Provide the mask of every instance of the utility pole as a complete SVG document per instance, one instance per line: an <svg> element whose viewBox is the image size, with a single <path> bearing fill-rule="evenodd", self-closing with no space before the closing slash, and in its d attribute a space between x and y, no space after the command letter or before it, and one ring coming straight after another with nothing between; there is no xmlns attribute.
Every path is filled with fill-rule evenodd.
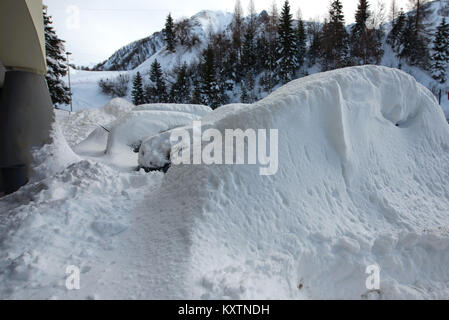
<svg viewBox="0 0 449 320"><path fill-rule="evenodd" d="M71 88L70 68L69 57L72 53L68 52L67 52L66 51L67 58L68 76L69 87L70 95L70 113L74 112L73 111L72 93Z"/></svg>

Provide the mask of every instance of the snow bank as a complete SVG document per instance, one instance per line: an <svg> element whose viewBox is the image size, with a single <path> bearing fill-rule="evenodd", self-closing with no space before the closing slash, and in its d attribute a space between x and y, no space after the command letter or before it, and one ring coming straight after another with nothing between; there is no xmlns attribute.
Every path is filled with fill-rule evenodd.
<svg viewBox="0 0 449 320"><path fill-rule="evenodd" d="M449 129L441 110L430 92L405 73L382 67L367 66L351 68L310 76L290 83L254 105L232 105L217 109L203 117L204 126L219 129L279 129L279 170L275 176L260 176L258 165L188 165L172 166L167 173L121 172L98 161L103 159L77 161L58 173L49 172L46 179L27 185L16 193L0 199L0 298L85 298L116 299L120 298L153 299L207 298L260 299L346 298L351 299L448 298L449 287ZM167 141L167 134L159 131L194 121L198 116L165 111L134 111L114 124L116 131L109 147L118 150L142 136L153 134L147 141L158 147ZM81 271L81 290L67 291L65 287L65 272L68 265L79 266ZM380 291L367 291L365 267L375 264L381 267ZM98 148L105 151L105 135L98 130L91 139L103 139ZM64 152L62 148L43 152L47 156ZM156 130L145 131L147 126Z"/></svg>
<svg viewBox="0 0 449 320"><path fill-rule="evenodd" d="M72 102L74 111L79 111L90 108L100 108L106 104L111 100L110 96L103 93L98 85L99 80L104 79L114 79L123 73L124 76L127 72L112 71L104 72L97 72L71 69L71 87L73 96L73 100Z"/></svg>
<svg viewBox="0 0 449 320"><path fill-rule="evenodd" d="M179 104L147 104L138 106L133 110L138 111L173 111L194 114L200 116L204 116L211 112L212 110L210 107L202 105Z"/></svg>
<svg viewBox="0 0 449 320"><path fill-rule="evenodd" d="M182 240L189 243L188 256L189 268L182 277L193 298L350 298L447 298L449 294L448 278L449 248L449 128L433 95L410 76L400 71L383 67L368 66L351 68L318 74L291 82L260 102L219 118L213 125L223 133L225 129L279 129L279 172L273 176L259 176L258 166L228 166L184 165L171 167L159 193L168 199L161 215L168 215L168 221L158 227L175 237L174 229L183 234ZM365 288L366 267L375 264L381 267L381 290L370 292ZM220 108L211 114L220 114Z"/></svg>
<svg viewBox="0 0 449 320"><path fill-rule="evenodd" d="M41 148L33 151L33 162L31 166L32 167L31 182L36 182L42 180L60 172L70 165L81 160L79 156L75 154L68 144L62 132L58 123L54 123L51 134L51 143L45 145Z"/></svg>
<svg viewBox="0 0 449 320"><path fill-rule="evenodd" d="M134 204L142 201L144 194L138 191L143 187L146 189L159 180L157 174L147 175L137 172L121 173L104 164L87 160L74 163L58 173L36 183L30 183L15 193L0 200L0 298L5 299L93 299L111 297L115 294L130 298L130 293L119 292L114 286L122 277L122 272L128 275L135 274L131 265L118 265L117 260L120 255L113 251L118 249L136 252L142 257L142 253L135 244L125 248L120 247L123 242L121 236L136 223L128 213ZM81 272L81 290L68 291L65 286L66 270L69 265L77 266ZM116 254L117 259L110 256L111 252ZM138 257L133 260L134 269ZM148 285L145 280L141 280L143 285Z"/></svg>
<svg viewBox="0 0 449 320"><path fill-rule="evenodd" d="M187 125L192 123L192 121L201 119L202 118L193 114L180 112L160 111L134 111L127 114L123 117L119 119L113 124L109 135L107 149L107 154L117 154L130 149L140 147L142 140L170 129Z"/></svg>
<svg viewBox="0 0 449 320"><path fill-rule="evenodd" d="M135 106L124 99L118 98L114 98L101 108L93 109L91 108L82 110L68 115L62 116L58 119L64 135L68 141L69 145L73 147L88 137L91 132L100 126L106 126L117 119L119 117L131 111Z"/></svg>
<svg viewBox="0 0 449 320"><path fill-rule="evenodd" d="M152 169L161 168L170 163L170 155L171 151L174 146L170 139L174 129L162 133L151 137L143 141L140 147L138 161L139 167ZM208 113L200 119L204 130L208 128L212 128L214 123L223 118L249 106L246 104L231 104L219 108L217 111ZM192 137L192 126L190 122L190 125L186 125L184 128Z"/></svg>
<svg viewBox="0 0 449 320"><path fill-rule="evenodd" d="M118 168L126 170L135 170L138 166L138 152L142 141L171 129L191 124L194 120L200 120L201 116L190 113L171 111L134 111L125 114L105 127L98 127L84 140L74 147L76 153L90 159L94 159L111 164Z"/></svg>
<svg viewBox="0 0 449 320"><path fill-rule="evenodd" d="M441 105L445 114L446 118L449 122L449 92L447 95L443 95L442 100L442 101Z"/></svg>

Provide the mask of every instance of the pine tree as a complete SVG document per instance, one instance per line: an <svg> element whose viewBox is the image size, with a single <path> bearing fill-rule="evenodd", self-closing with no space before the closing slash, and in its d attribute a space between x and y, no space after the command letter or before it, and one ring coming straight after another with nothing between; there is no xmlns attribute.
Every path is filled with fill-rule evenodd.
<svg viewBox="0 0 449 320"><path fill-rule="evenodd" d="M246 79L249 76L255 77L255 73L256 61L257 58L255 42L255 31L254 24L250 23L245 33L244 38L242 51L241 64L241 70Z"/></svg>
<svg viewBox="0 0 449 320"><path fill-rule="evenodd" d="M393 25L394 25L398 16L398 9L397 0L393 0L391 1L390 14L390 19Z"/></svg>
<svg viewBox="0 0 449 320"><path fill-rule="evenodd" d="M321 23L314 21L313 22L309 22L308 27L308 32L310 35L310 47L307 53L307 57L309 61L309 67L311 67L317 63L317 61L321 54L322 29Z"/></svg>
<svg viewBox="0 0 449 320"><path fill-rule="evenodd" d="M235 50L240 50L242 41L243 25L243 11L242 9L240 0L236 0L232 24L232 39L233 45Z"/></svg>
<svg viewBox="0 0 449 320"><path fill-rule="evenodd" d="M171 89L170 95L172 103L187 103L191 100L190 95L191 86L190 85L190 80L189 80L187 64L185 62L181 67L175 70L176 77L176 81L173 85Z"/></svg>
<svg viewBox="0 0 449 320"><path fill-rule="evenodd" d="M393 20L393 25L392 29L387 38L387 42L392 48L394 52L398 53L400 44L400 40L405 27L406 19L406 17L402 9L401 9L396 20L394 22Z"/></svg>
<svg viewBox="0 0 449 320"><path fill-rule="evenodd" d="M216 109L220 105L219 92L219 87L216 78L216 70L214 54L213 48L209 46L203 53L203 61L201 67L201 90L203 101L206 105L210 106L212 109Z"/></svg>
<svg viewBox="0 0 449 320"><path fill-rule="evenodd" d="M404 28L400 38L400 45L399 50L397 55L400 59L405 60L408 64L421 67L421 68L426 69L428 68L429 56L427 44L427 40L420 34L416 30L416 24L414 16L409 16L406 20Z"/></svg>
<svg viewBox="0 0 449 320"><path fill-rule="evenodd" d="M349 38L346 30L342 4L340 0L333 0L329 13L329 20L324 24L321 45L323 70L329 70L347 66L349 62Z"/></svg>
<svg viewBox="0 0 449 320"><path fill-rule="evenodd" d="M46 79L52 101L54 105L61 104L69 104L71 94L69 88L63 83L62 77L66 77L68 70L67 61L65 53L64 41L58 38L52 26L51 16L48 15L46 9L44 9L43 14L44 22L46 55L47 67L47 72Z"/></svg>
<svg viewBox="0 0 449 320"><path fill-rule="evenodd" d="M171 52L175 52L175 40L174 23L170 13L167 17L164 31L165 39L165 40L167 44L167 50L169 50Z"/></svg>
<svg viewBox="0 0 449 320"><path fill-rule="evenodd" d="M436 80L438 84L439 96L439 101L441 104L441 89L446 85L447 77L447 71L449 64L449 24L446 23L446 19L443 17L441 24L438 26L433 44L433 50L431 70L432 72L432 77Z"/></svg>
<svg viewBox="0 0 449 320"><path fill-rule="evenodd" d="M355 61L356 59L356 64L367 64L368 58L368 52L369 48L367 48L368 42L368 35L367 22L371 15L369 8L369 4L367 0L360 0L358 6L355 17L355 23L351 30L351 34L350 38L351 42L351 54Z"/></svg>
<svg viewBox="0 0 449 320"><path fill-rule="evenodd" d="M265 56L263 56L263 67L265 71L263 78L264 87L267 92L271 92L274 86L278 83L277 70L277 62L279 58L278 46L278 28L279 16L277 6L274 0L270 12L268 21L265 27L266 47Z"/></svg>
<svg viewBox="0 0 449 320"><path fill-rule="evenodd" d="M193 85L194 83L194 88L191 99L190 103L195 104L202 104L203 102L202 96L201 93L201 85L199 81L198 80L194 80Z"/></svg>
<svg viewBox="0 0 449 320"><path fill-rule="evenodd" d="M249 103L249 99L248 94L246 88L246 86L244 82L242 82L241 91L241 95L240 99L241 103Z"/></svg>
<svg viewBox="0 0 449 320"><path fill-rule="evenodd" d="M279 43L278 41L279 49L279 70L281 79L284 84L290 81L295 77L298 66L297 56L296 37L294 30L292 26L292 15L290 12L290 6L288 0L285 0L283 8L281 14L278 33L279 33Z"/></svg>
<svg viewBox="0 0 449 320"><path fill-rule="evenodd" d="M151 66L151 72L150 79L154 85L147 88L147 98L148 102L153 103L167 103L168 99L165 81L163 75L161 66L156 59Z"/></svg>
<svg viewBox="0 0 449 320"><path fill-rule="evenodd" d="M244 24L243 13L243 9L242 9L240 0L236 0L234 12L233 19L231 26L231 34L232 32L231 38L232 48L231 53L233 56L233 60L231 60L232 64L232 68L234 71L233 75L235 82L240 83L241 79L244 74L240 68L241 64L242 52L242 43Z"/></svg>
<svg viewBox="0 0 449 320"><path fill-rule="evenodd" d="M257 99L255 91L255 80L253 75L248 75L244 81L242 81L241 90L242 88L241 101L243 103L252 103L256 101L257 101Z"/></svg>
<svg viewBox="0 0 449 320"><path fill-rule="evenodd" d="M132 95L132 100L134 105L139 105L143 104L147 101L146 100L143 88L142 78L140 72L137 72L136 76L134 78L133 83L133 87L131 95Z"/></svg>
<svg viewBox="0 0 449 320"><path fill-rule="evenodd" d="M358 65L365 64L375 64L380 62L381 55L383 54L381 47L380 37L378 37L378 30L373 28L369 29L368 26L368 20L371 18L372 14L369 9L369 4L367 0L360 0L355 17L356 22L352 28L350 37L351 49L351 54L354 64Z"/></svg>
<svg viewBox="0 0 449 320"><path fill-rule="evenodd" d="M242 52L242 57L241 62L243 70L243 73L246 74L246 72L251 71L255 66L256 57L255 46L255 33L253 29L248 27L244 37Z"/></svg>
<svg viewBox="0 0 449 320"><path fill-rule="evenodd" d="M305 30L304 23L300 15L298 15L297 29L296 34L297 52L298 56L297 59L298 63L298 67L302 67L304 63L305 57L307 52L306 41L306 34Z"/></svg>
<svg viewBox="0 0 449 320"><path fill-rule="evenodd" d="M410 62L414 54L414 42L416 33L415 32L415 26L414 19L408 16L404 24L404 28L401 34L399 41L400 47L399 46L398 56L400 59L404 59Z"/></svg>
<svg viewBox="0 0 449 320"><path fill-rule="evenodd" d="M415 34L413 41L415 47L412 54L408 59L409 63L420 67L426 70L429 66L429 61L430 59L428 50L429 44L429 34L428 30L430 26L425 22L427 17L433 12L427 4L429 0L410 0L413 10L409 15L410 22L410 24L414 23L413 30ZM413 28L409 28L410 30Z"/></svg>
<svg viewBox="0 0 449 320"><path fill-rule="evenodd" d="M432 10L427 6L425 5L430 1L428 0L409 0L412 6L413 11L412 11L411 15L414 19L414 25L415 23L414 29L417 34L423 35L426 31L427 27L424 22L427 16L432 13Z"/></svg>

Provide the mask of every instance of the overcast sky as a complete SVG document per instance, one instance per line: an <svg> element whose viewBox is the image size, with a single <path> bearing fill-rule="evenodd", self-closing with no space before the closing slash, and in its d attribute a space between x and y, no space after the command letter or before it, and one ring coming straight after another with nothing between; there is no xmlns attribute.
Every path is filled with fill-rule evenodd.
<svg viewBox="0 0 449 320"><path fill-rule="evenodd" d="M175 19L182 17L189 17L202 10L220 10L232 12L235 4L235 0L99 0L43 0L48 7L49 14L53 16L54 26L60 38L66 40L67 50L73 53L72 58L74 63L78 65L91 65L104 60L121 47L133 41L147 36L163 28L167 14L171 12ZM304 19L325 18L331 0L289 0L294 14L300 7ZM353 22L358 0L343 0L345 15L347 24ZM257 12L265 9L269 9L273 0L254 0ZM241 0L243 9L247 11L249 0ZM388 12L392 0L384 0ZM406 10L406 0L398 0ZM279 9L282 5L284 0L276 0ZM379 0L370 0L375 5Z"/></svg>

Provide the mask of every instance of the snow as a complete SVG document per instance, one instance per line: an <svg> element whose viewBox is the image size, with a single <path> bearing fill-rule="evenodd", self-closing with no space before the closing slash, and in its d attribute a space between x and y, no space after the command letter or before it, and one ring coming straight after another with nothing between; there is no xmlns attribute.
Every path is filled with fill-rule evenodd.
<svg viewBox="0 0 449 320"><path fill-rule="evenodd" d="M115 163L133 168L137 168L137 153L132 149L139 149L141 142L147 138L177 127L181 127L193 123L191 121L200 120L200 117L190 113L163 111L133 111L119 119L113 124L107 141L106 154Z"/></svg>
<svg viewBox="0 0 449 320"><path fill-rule="evenodd" d="M76 153L88 159L101 161L122 170L131 170L138 167L138 154L134 151L143 141L152 136L171 129L191 124L195 120L200 120L202 116L213 111L210 107L199 105L159 104L151 104L136 106L121 98L115 98L99 109L86 109L70 114L61 110L57 110L57 117L70 146L74 149Z"/></svg>
<svg viewBox="0 0 449 320"><path fill-rule="evenodd" d="M144 168L156 169L161 168L170 163L170 156L172 149L176 146L171 141L171 135L178 129L172 129L151 137L143 141L139 153L138 161L139 167ZM235 113L236 111L241 110L249 106L244 104L232 104L221 107L214 112L209 112L201 118L202 128L203 130L211 128L215 122ZM184 129L192 136L192 125L187 125L181 128ZM178 108L178 105L172 105L172 108ZM185 106L189 107L191 106L187 105Z"/></svg>
<svg viewBox="0 0 449 320"><path fill-rule="evenodd" d="M442 94L441 103L442 108L446 116L446 120L447 118L449 122L449 92L445 93L447 94Z"/></svg>
<svg viewBox="0 0 449 320"><path fill-rule="evenodd" d="M174 130L170 130L151 137L143 141L141 147L139 151L138 160L139 167L143 168L154 169L159 169L170 163L170 154L173 146L170 140L171 135L175 129Z"/></svg>
<svg viewBox="0 0 449 320"><path fill-rule="evenodd" d="M102 93L98 85L99 80L108 78L113 79L117 77L121 74L127 74L127 72L117 72L113 71L105 72L94 72L71 69L70 68L71 86L73 97L73 111L78 111L89 108L98 108L103 106L112 98ZM68 77L66 80L66 85L68 85Z"/></svg>
<svg viewBox="0 0 449 320"><path fill-rule="evenodd" d="M210 107L202 105L179 104L147 104L138 106L133 110L140 111L172 111L195 114L202 117L206 115L212 111Z"/></svg>
<svg viewBox="0 0 449 320"><path fill-rule="evenodd" d="M119 98L115 98L106 103L106 104L99 108L89 108L70 114L68 112L60 110L56 110L56 114L61 125L62 131L70 146L75 146L83 140L96 128L100 126L106 126L110 123L116 120L118 116L125 114L135 108L135 106L126 100Z"/></svg>
<svg viewBox="0 0 449 320"><path fill-rule="evenodd" d="M279 173L272 177L261 177L256 166L177 166L169 169L164 190L173 193L173 201L164 209L193 213L187 226L190 243L190 269L186 277L194 289L193 297L218 299L291 298L333 298L360 299L367 295L365 267L372 264L380 265L382 272L380 298L448 298L448 269L442 266L449 262L448 211L448 126L432 94L408 75L400 71L372 66L318 74L292 82L262 101L217 121L213 126L221 131L232 128L279 128ZM301 282L303 289L297 290Z"/></svg>
<svg viewBox="0 0 449 320"><path fill-rule="evenodd" d="M433 95L409 75L399 70L373 66L343 69L314 75L291 82L255 104L225 106L207 114L202 120L205 127L212 127L223 133L225 129L279 129L279 171L274 176L260 176L258 165L172 165L167 174L117 169L101 157L69 153L60 131L73 141L80 140L78 125L93 129L96 119L107 119L105 110L72 115L75 121L56 119L63 130L54 130L54 144L38 153L40 159L59 157L57 173L51 164L38 168L40 177L14 194L0 199L0 298L77 299L165 299L327 299L414 299L447 298L449 294L449 215L449 127ZM142 148L166 142L167 133L158 130L186 124L201 116L177 111L131 110L111 115L113 138L97 129L89 139L102 141L90 151L105 152L107 143L114 150L146 136ZM367 291L365 270L368 265L380 265L381 287L379 291ZM71 264L81 269L81 290L68 291L65 287L66 269ZM142 132L146 124L157 129Z"/></svg>
<svg viewBox="0 0 449 320"><path fill-rule="evenodd" d="M156 60L159 62L163 70L167 72L172 70L174 66L178 65L181 66L184 62L189 65L199 62L203 51L207 46L208 39L211 33L214 34L226 31L232 21L233 15L226 12L205 10L195 15L190 19L190 23L192 26L191 34L197 36L201 42L196 46L189 48L179 45L176 48L175 53L168 52L165 47L162 48L137 67L132 72L133 74L139 71L142 73L148 72L151 68L151 64Z"/></svg>

